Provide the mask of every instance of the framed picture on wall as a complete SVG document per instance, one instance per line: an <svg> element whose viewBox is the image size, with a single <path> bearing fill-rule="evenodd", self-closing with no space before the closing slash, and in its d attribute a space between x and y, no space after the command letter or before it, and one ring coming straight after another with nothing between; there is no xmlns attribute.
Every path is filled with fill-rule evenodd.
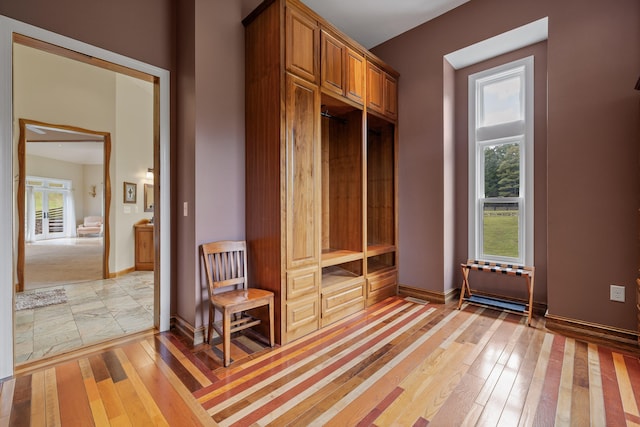
<svg viewBox="0 0 640 427"><path fill-rule="evenodd" d="M124 189L123 202L126 203L131 203L135 204L137 200L137 185L136 183L124 182Z"/></svg>

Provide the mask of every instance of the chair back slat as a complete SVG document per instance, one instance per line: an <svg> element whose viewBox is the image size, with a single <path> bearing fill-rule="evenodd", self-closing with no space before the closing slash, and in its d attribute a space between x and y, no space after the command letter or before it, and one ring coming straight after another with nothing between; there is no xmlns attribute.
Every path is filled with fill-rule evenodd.
<svg viewBox="0 0 640 427"><path fill-rule="evenodd" d="M238 289L246 289L247 278L246 271L246 242L242 241L220 241L201 245L201 252L204 262L209 289L212 294L216 288L231 287Z"/></svg>

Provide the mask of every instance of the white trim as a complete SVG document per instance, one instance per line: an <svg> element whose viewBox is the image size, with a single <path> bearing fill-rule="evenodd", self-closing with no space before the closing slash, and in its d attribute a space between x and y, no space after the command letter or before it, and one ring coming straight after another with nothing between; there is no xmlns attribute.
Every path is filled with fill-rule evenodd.
<svg viewBox="0 0 640 427"><path fill-rule="evenodd" d="M0 209L0 236L14 236L13 215L15 204L13 193L14 181L13 161L14 155L13 142L12 53L12 41L13 33L17 33L142 72L159 78L160 101L160 146L159 159L161 171L160 180L161 203L160 208L160 220L162 225L160 237L161 246L160 273L159 330L166 331L170 326L170 247L170 139L169 126L170 122L169 71L24 23L4 16L0 15L0 203L5 206L12 206L12 209ZM0 247L0 379L12 376L14 371L13 330L14 269L13 246L13 239L1 239Z"/></svg>
<svg viewBox="0 0 640 427"><path fill-rule="evenodd" d="M470 75L468 79L468 165L469 169L468 184L468 258L502 262L514 262L534 266L534 126L534 57L528 57ZM525 184L519 197L504 201L517 201L523 204L519 222L519 245L520 259L517 260L493 256L489 258L485 257L481 248L481 228L479 222L479 215L482 205L481 194L484 198L484 190L479 176L483 171L477 169L483 167L481 150L484 146L499 143L521 142L521 171L520 180ZM494 129L478 129L476 126L479 116L477 109L478 85L483 79L523 66L524 84L524 122L518 121L511 124L493 126ZM485 141L484 136L493 138ZM503 131L514 134L508 136Z"/></svg>
<svg viewBox="0 0 640 427"><path fill-rule="evenodd" d="M548 16L538 20L463 48L445 55L444 58L457 70L486 60L548 39Z"/></svg>
<svg viewBox="0 0 640 427"><path fill-rule="evenodd" d="M12 35L11 26L6 24L0 15L0 177L0 203L11 209L0 209L0 236L14 236L13 215L16 203L13 199L13 171L12 106ZM13 372L13 292L14 287L13 280L13 239L5 238L0 240L0 350L0 379L11 376Z"/></svg>

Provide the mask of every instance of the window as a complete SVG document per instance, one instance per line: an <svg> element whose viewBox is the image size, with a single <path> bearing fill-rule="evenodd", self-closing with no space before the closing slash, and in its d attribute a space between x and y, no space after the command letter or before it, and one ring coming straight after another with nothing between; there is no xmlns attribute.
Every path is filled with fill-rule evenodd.
<svg viewBox="0 0 640 427"><path fill-rule="evenodd" d="M469 258L482 260L533 265L533 56L468 76L469 77Z"/></svg>

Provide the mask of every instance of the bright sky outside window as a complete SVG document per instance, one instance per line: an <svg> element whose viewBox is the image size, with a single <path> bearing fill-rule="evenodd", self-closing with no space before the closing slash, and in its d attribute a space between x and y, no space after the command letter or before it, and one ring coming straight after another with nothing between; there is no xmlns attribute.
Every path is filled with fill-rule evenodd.
<svg viewBox="0 0 640 427"><path fill-rule="evenodd" d="M482 121L481 126L489 126L521 120L522 120L522 84L520 75L484 85L482 86Z"/></svg>

